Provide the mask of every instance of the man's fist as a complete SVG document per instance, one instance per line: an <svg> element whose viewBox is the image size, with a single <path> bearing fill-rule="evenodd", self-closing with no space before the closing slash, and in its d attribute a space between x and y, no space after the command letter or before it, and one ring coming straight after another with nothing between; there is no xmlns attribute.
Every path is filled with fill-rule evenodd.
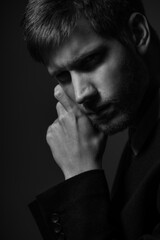
<svg viewBox="0 0 160 240"><path fill-rule="evenodd" d="M48 143L50 147L54 158L56 162L64 173L65 179L72 177L86 171L96 169L102 169L102 158L105 147L106 140L106 136L93 127L91 122L87 116L82 112L77 104L65 94L62 88L58 84L55 89L55 96L59 102L56 105L58 117L56 120L48 129L46 138Z"/></svg>

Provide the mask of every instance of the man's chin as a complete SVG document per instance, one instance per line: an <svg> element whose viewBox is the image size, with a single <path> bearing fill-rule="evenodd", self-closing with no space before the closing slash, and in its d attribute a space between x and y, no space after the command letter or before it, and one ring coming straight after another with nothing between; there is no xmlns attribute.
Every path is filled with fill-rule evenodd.
<svg viewBox="0 0 160 240"><path fill-rule="evenodd" d="M124 115L116 118L111 119L108 123L107 120L105 123L103 120L103 122L94 121L93 124L97 129L103 132L107 135L113 135L126 129L130 124L130 117L129 119L128 115Z"/></svg>

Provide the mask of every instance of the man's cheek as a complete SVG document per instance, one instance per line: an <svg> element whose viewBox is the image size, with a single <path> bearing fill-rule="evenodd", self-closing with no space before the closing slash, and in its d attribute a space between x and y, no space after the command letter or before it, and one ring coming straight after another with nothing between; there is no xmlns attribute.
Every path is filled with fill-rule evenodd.
<svg viewBox="0 0 160 240"><path fill-rule="evenodd" d="M115 65L114 61L113 64L110 63L105 66L99 70L101 71L97 72L99 73L96 79L98 79L97 83L98 87L99 90L101 91L105 98L110 99L115 92L117 92L118 88L119 88L120 84L121 75L119 70L121 70L116 66Z"/></svg>
<svg viewBox="0 0 160 240"><path fill-rule="evenodd" d="M106 99L111 100L117 98L118 95L120 95L120 90L121 92L122 86L120 76L121 75L111 74L113 75L108 75L105 79L103 86L101 89L101 94L103 99Z"/></svg>

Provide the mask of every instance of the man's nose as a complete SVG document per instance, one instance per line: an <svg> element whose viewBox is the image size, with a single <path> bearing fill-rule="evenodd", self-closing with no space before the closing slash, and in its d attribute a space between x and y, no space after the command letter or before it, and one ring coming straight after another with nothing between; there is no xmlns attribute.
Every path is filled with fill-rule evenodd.
<svg viewBox="0 0 160 240"><path fill-rule="evenodd" d="M73 72L71 74L73 87L74 89L75 99L78 104L80 104L91 101L92 98L97 95L97 91L93 84L92 85L91 79L90 79L84 74L80 74Z"/></svg>

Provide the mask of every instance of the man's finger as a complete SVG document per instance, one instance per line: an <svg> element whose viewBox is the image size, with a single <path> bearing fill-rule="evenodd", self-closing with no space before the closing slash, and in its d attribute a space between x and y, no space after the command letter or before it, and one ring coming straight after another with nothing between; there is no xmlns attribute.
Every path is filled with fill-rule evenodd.
<svg viewBox="0 0 160 240"><path fill-rule="evenodd" d="M54 90L54 95L57 100L62 104L66 111L68 111L75 108L76 106L76 105L70 97L65 94L67 93L65 93L60 85L57 85Z"/></svg>
<svg viewBox="0 0 160 240"><path fill-rule="evenodd" d="M60 118L66 114L66 111L62 104L59 102L58 102L56 106L58 117L59 118Z"/></svg>

